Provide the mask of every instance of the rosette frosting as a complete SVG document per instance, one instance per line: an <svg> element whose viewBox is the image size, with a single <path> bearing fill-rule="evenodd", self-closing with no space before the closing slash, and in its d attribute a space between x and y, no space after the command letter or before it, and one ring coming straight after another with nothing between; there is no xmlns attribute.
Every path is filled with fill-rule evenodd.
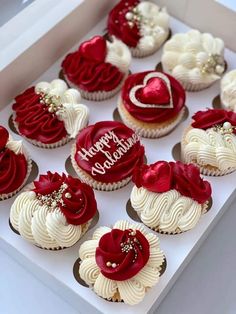
<svg viewBox="0 0 236 314"><path fill-rule="evenodd" d="M31 87L15 98L15 102L13 106L15 117L14 119L20 134L31 140L45 144L51 144L59 142L66 138L74 138L80 130L88 124L88 108L80 103L81 98L79 92L74 89L68 89L66 83L59 79L55 79L51 83L45 82L39 82L35 87Z"/></svg>
<svg viewBox="0 0 236 314"><path fill-rule="evenodd" d="M4 127L0 126L0 197L16 191L23 185L27 178L29 166L30 161L27 156L23 149L22 141L14 141L11 137L8 132Z"/></svg>
<svg viewBox="0 0 236 314"><path fill-rule="evenodd" d="M135 0L121 0L111 11L109 14L107 26L109 34L114 35L130 47L134 48L138 48L144 51L150 51L154 48L158 49L161 44L165 41L169 33L169 16L164 8L162 9L154 3L147 1L143 2Z"/></svg>
<svg viewBox="0 0 236 314"><path fill-rule="evenodd" d="M106 41L102 36L96 36L91 39L81 44L77 51L71 53L66 56L62 63L62 69L67 79L81 89L89 92L102 91L110 91L116 88L120 84L127 73L128 73L131 60L131 56L128 47L119 40L113 37L111 42Z"/></svg>
<svg viewBox="0 0 236 314"><path fill-rule="evenodd" d="M137 212L143 223L152 228L163 232L172 233L182 232L192 229L199 220L202 213L206 208L206 205L211 196L211 185L200 177L200 173L198 168L192 164L184 164L181 162L173 162L159 161L148 166L144 165L135 171L133 178L135 185L132 190L130 199L132 206Z"/></svg>
<svg viewBox="0 0 236 314"><path fill-rule="evenodd" d="M79 167L90 176L97 181L108 183L117 182L131 177L134 169L143 163L144 152L144 148L141 144L137 135L130 129L120 122L110 121L102 121L88 127L81 131L76 140L76 151L73 157Z"/></svg>
<svg viewBox="0 0 236 314"><path fill-rule="evenodd" d="M196 112L193 117L192 127L187 130L183 138L182 153L183 157L186 162L194 162L201 166L209 165L219 169L224 172L231 169L233 171L236 167L236 114L235 112L223 110L211 109L209 110Z"/></svg>
<svg viewBox="0 0 236 314"><path fill-rule="evenodd" d="M153 71L148 71L131 75L127 78L122 89L121 99L124 106L131 115L138 120L150 123L161 123L165 121L176 117L185 104L185 92L180 83L171 76L161 72Z"/></svg>
<svg viewBox="0 0 236 314"><path fill-rule="evenodd" d="M118 221L111 229L107 227L101 227L94 231L92 240L87 241L82 244L79 251L79 256L82 261L80 265L79 272L82 279L88 284L93 286L95 292L100 296L106 299L118 300L122 300L126 303L131 305L139 303L145 297L146 289L153 286L159 281L161 266L164 261L164 256L159 246L159 240L157 236L151 233L147 233L141 225L132 224L126 221Z"/></svg>
<svg viewBox="0 0 236 314"><path fill-rule="evenodd" d="M43 248L52 249L71 246L76 243L87 229L91 220L97 211L97 206L93 190L89 186L77 179L64 174L52 173L49 170L46 175L40 175L39 180L34 182L31 190L24 192L18 196L11 207L10 218L11 223L16 230L20 233L23 238Z"/></svg>
<svg viewBox="0 0 236 314"><path fill-rule="evenodd" d="M210 33L201 33L197 30L192 30L185 33L179 33L172 36L170 40L167 41L164 46L162 58L162 64L165 71L170 73L177 79L184 83L198 84L202 84L206 87L219 79L225 70L224 55L224 42L219 38L214 38Z"/></svg>

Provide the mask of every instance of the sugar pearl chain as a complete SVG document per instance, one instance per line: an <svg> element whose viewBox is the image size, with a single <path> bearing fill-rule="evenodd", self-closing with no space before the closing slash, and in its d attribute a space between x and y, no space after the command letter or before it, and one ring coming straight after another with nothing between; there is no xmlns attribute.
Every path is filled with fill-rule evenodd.
<svg viewBox="0 0 236 314"><path fill-rule="evenodd" d="M68 187L69 186L65 183L64 182L56 192L56 190L54 191L50 194L43 195L38 193L37 196L38 201L39 199L39 203L42 207L42 205L46 205L47 206L49 211L54 211L58 206L60 203L62 206L66 206L65 205L62 198L63 191L64 192ZM71 199L71 194L67 192L66 194L65 192L65 197L69 199L70 197Z"/></svg>
<svg viewBox="0 0 236 314"><path fill-rule="evenodd" d="M224 134L231 134L235 131L234 130L236 127L232 126L233 125L229 122L228 121L224 122L224 123L220 125L218 124L213 126L213 130L219 133Z"/></svg>
<svg viewBox="0 0 236 314"><path fill-rule="evenodd" d="M224 59L221 55L215 54L209 54L206 63L203 64L200 69L202 74L211 73L215 73L219 75L223 74L224 70L225 70L225 66Z"/></svg>
<svg viewBox="0 0 236 314"><path fill-rule="evenodd" d="M53 113L57 114L57 111L60 110L64 110L64 108L61 102L61 98L60 96L47 94L41 91L40 91L36 94L39 94L40 98L40 103L43 104L48 107L48 111L51 113Z"/></svg>

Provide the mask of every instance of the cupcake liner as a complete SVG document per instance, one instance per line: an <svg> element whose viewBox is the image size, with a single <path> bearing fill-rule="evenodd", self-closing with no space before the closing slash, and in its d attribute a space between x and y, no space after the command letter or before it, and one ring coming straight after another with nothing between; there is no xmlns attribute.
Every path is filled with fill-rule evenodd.
<svg viewBox="0 0 236 314"><path fill-rule="evenodd" d="M81 94L82 98L89 100L96 101L102 101L111 98L120 91L124 82L128 76L129 74L129 72L124 74L124 77L116 88L110 91L103 91L89 92L79 88L79 87L67 79L66 74L65 76L63 72L60 72L59 77L63 77L64 81L65 80L69 87L77 89Z"/></svg>
<svg viewBox="0 0 236 314"><path fill-rule="evenodd" d="M97 181L90 176L85 172L78 166L76 160L75 162L74 156L76 152L76 144L75 142L72 146L71 155L71 162L73 167L81 181L85 182L93 188L97 190L104 191L113 191L121 188L126 185L131 181L131 177L126 178L121 181L108 183Z"/></svg>
<svg viewBox="0 0 236 314"><path fill-rule="evenodd" d="M20 133L17 122L15 120L15 116L14 114L12 120L15 128L19 135L20 135L24 138L29 142L35 146L42 148L48 149L52 149L55 148L60 147L66 144L73 139L68 135L60 140L60 141L54 143L46 144L29 138Z"/></svg>
<svg viewBox="0 0 236 314"><path fill-rule="evenodd" d="M162 41L157 43L155 46L148 49L143 50L137 47L129 47L130 50L133 57L137 58L141 58L149 56L153 54L160 49L160 48L165 42L167 40L171 37L171 31L169 28L169 30L164 36Z"/></svg>
<svg viewBox="0 0 236 314"><path fill-rule="evenodd" d="M5 200L12 197L22 189L25 185L30 175L32 168L32 161L31 159L27 159L27 173L25 178L22 184L14 191L10 193L4 194L0 194L0 201Z"/></svg>
<svg viewBox="0 0 236 314"><path fill-rule="evenodd" d="M184 148L186 144L185 137L187 133L191 128L191 126L189 126L184 132L182 137L181 144L181 160L185 163L191 163L198 167L202 175L211 176L223 176L231 173L235 171L236 169L236 167L231 167L226 169L220 170L219 168L209 165L202 165L198 164L196 160L192 160L190 161L186 160L185 156L184 155Z"/></svg>
<svg viewBox="0 0 236 314"><path fill-rule="evenodd" d="M148 128L148 124L147 123L145 127L141 125L139 127L138 123L142 123L141 121L137 120L128 113L121 102L121 98L118 103L118 110L122 120L123 120L124 124L136 132L139 136L147 138L158 138L168 134L169 133L180 123L183 118L185 111L185 107L181 110L175 120L165 126L158 128L158 124L157 123L155 128ZM165 122L168 123L168 121Z"/></svg>

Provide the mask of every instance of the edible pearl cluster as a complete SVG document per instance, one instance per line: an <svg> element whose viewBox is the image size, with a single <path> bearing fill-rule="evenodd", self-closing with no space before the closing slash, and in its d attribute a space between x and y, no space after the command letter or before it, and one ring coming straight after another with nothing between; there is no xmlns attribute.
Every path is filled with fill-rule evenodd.
<svg viewBox="0 0 236 314"><path fill-rule="evenodd" d="M63 191L64 192L68 187L69 186L65 183L63 183L58 190L53 191L51 194L42 195L42 194L37 193L37 199L38 199L41 206L44 205L45 205L48 207L49 211L52 211L59 207L58 206L60 203L62 206L66 206L65 205L62 198ZM70 197L71 199L71 195L68 191L66 194L65 192L65 197L69 199Z"/></svg>
<svg viewBox="0 0 236 314"><path fill-rule="evenodd" d="M206 63L204 63L201 67L201 72L202 74L211 73L215 73L219 75L223 74L224 70L225 70L225 66L224 59L221 55L215 54L209 54Z"/></svg>
<svg viewBox="0 0 236 314"><path fill-rule="evenodd" d="M131 238L128 238L126 242L123 242L120 244L121 248L121 252L128 254L129 252L133 250L134 252L134 259L132 260L133 264L137 258L138 254L136 246L137 245L141 251L142 249L142 247L140 243L136 237L135 238L136 232L135 230L130 230L129 236L131 236ZM114 262L108 261L107 260L106 266L109 267L115 268L120 265Z"/></svg>
<svg viewBox="0 0 236 314"><path fill-rule="evenodd" d="M40 95L40 103L46 105L48 107L48 111L51 113L55 113L59 110L63 110L64 109L62 104L60 96L47 94L43 92L39 91L41 92L36 93Z"/></svg>
<svg viewBox="0 0 236 314"><path fill-rule="evenodd" d="M234 131L235 127L232 126L230 122L227 121L222 124L224 125L215 125L213 128L213 130L222 134L232 134Z"/></svg>

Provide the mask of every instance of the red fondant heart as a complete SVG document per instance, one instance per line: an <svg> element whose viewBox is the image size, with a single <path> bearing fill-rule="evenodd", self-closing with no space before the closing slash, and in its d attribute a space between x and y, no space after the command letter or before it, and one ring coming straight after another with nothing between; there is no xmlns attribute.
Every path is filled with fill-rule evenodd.
<svg viewBox="0 0 236 314"><path fill-rule="evenodd" d="M82 56L85 58L93 61L102 62L105 60L106 54L106 41L103 37L99 36L96 36L91 39L85 42L80 46L79 50Z"/></svg>
<svg viewBox="0 0 236 314"><path fill-rule="evenodd" d="M0 150L4 149L8 140L9 136L9 134L7 130L8 129L3 128L5 127L0 126Z"/></svg>
<svg viewBox="0 0 236 314"><path fill-rule="evenodd" d="M136 95L139 100L140 101L145 104L161 104L161 105L165 104L169 105L170 101L170 96L167 85L166 84L161 78L151 78L147 83L147 85L139 90L138 90Z"/></svg>

